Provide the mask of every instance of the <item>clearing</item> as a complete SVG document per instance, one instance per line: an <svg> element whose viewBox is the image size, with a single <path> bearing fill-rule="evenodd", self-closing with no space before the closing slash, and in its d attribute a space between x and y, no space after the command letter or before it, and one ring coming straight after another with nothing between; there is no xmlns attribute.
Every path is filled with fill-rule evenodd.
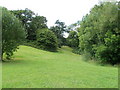
<svg viewBox="0 0 120 90"><path fill-rule="evenodd" d="M102 66L95 64L89 63L84 61L80 55L75 54L71 52L71 48L67 47L63 47L58 51L60 52L51 52L40 50L27 46L20 46L20 49L16 52L14 56L14 60L12 61L7 62L3 63L2 74L3 78L3 83L2 87L5 88L117 88L118 86L118 69L117 67L107 66Z"/></svg>

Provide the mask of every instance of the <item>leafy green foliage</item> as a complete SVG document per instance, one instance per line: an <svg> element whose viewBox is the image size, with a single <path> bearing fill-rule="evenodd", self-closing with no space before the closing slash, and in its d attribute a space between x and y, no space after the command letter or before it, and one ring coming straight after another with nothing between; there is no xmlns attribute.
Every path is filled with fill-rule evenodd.
<svg viewBox="0 0 120 90"><path fill-rule="evenodd" d="M47 21L45 17L44 16L40 16L36 15L35 14L34 12L26 8L25 10L14 10L10 11L15 14L14 15L18 18L19 18L20 22L21 21L27 32L27 34L26 39L29 40L33 41L36 40L36 33L35 33L37 29L46 28L47 28L47 22L46 24Z"/></svg>
<svg viewBox="0 0 120 90"><path fill-rule="evenodd" d="M1 55L2 57L2 7L0 5L0 60L2 60Z"/></svg>
<svg viewBox="0 0 120 90"><path fill-rule="evenodd" d="M61 46L66 44L66 41L64 37L64 33L67 32L66 26L64 22L60 22L58 19L55 23L55 26L51 27L50 30L54 32L57 37L58 41L58 46L61 47Z"/></svg>
<svg viewBox="0 0 120 90"><path fill-rule="evenodd" d="M5 8L2 8L2 56L4 52L7 56L7 59L11 59L10 58L13 54L14 51L16 51L17 47L20 43L25 37L25 31L23 27L22 26L22 25L18 19Z"/></svg>
<svg viewBox="0 0 120 90"><path fill-rule="evenodd" d="M57 49L57 38L53 32L47 29L40 29L36 31L37 42L36 40L37 44L36 42L37 46L39 46L39 48L46 50L52 51L56 51Z"/></svg>
<svg viewBox="0 0 120 90"><path fill-rule="evenodd" d="M68 32L76 30L77 32L77 29L80 25L80 21L76 21L78 22L72 24L68 26L67 25L67 30Z"/></svg>
<svg viewBox="0 0 120 90"><path fill-rule="evenodd" d="M77 48L79 44L78 33L75 31L70 31L69 35L67 39L67 42L68 46L72 47L73 48Z"/></svg>
<svg viewBox="0 0 120 90"><path fill-rule="evenodd" d="M99 5L95 5L95 7L91 10L90 14L87 14L83 19L80 26L79 31L79 39L80 41L79 46L82 52L89 52L93 58L94 57L99 58L99 60L107 62L112 63L112 64L119 63L120 52L119 53L120 47L120 33L118 27L118 4L114 3L106 2Z"/></svg>
<svg viewBox="0 0 120 90"><path fill-rule="evenodd" d="M19 19L25 27L27 30L29 26L29 24L32 20L32 19L35 14L34 12L27 8L24 10L11 10L12 13L18 18L19 18Z"/></svg>
<svg viewBox="0 0 120 90"><path fill-rule="evenodd" d="M47 21L45 17L41 16L35 16L34 18L33 16L32 22L31 20L30 25L28 31L28 35L27 39L30 40L36 40L36 32L35 34L36 30L44 28L47 28Z"/></svg>
<svg viewBox="0 0 120 90"><path fill-rule="evenodd" d="M30 27L29 29L30 25L31 21L32 21L33 17L35 14L34 12L27 8L24 10L11 10L11 11L22 23L22 24L24 27L27 33L26 36L27 39L29 37L29 33ZM32 33L32 32L31 31L31 33Z"/></svg>

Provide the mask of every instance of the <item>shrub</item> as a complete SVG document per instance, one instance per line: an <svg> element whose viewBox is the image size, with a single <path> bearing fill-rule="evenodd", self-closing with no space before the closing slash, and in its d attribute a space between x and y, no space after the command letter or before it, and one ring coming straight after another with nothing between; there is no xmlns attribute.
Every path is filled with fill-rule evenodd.
<svg viewBox="0 0 120 90"><path fill-rule="evenodd" d="M81 54L80 48L78 46L77 48L73 48L72 52L76 54Z"/></svg>
<svg viewBox="0 0 120 90"><path fill-rule="evenodd" d="M69 35L67 39L67 42L68 46L72 47L73 48L77 48L79 44L78 33L75 31L70 31Z"/></svg>
<svg viewBox="0 0 120 90"><path fill-rule="evenodd" d="M39 48L46 50L52 51L56 51L57 49L58 44L57 43L57 38L53 32L47 29L40 29L36 31L36 35L37 39L36 43Z"/></svg>

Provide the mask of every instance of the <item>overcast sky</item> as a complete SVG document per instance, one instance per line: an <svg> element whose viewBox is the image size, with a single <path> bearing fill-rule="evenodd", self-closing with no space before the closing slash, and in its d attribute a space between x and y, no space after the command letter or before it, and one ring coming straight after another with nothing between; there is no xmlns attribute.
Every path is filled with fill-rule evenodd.
<svg viewBox="0 0 120 90"><path fill-rule="evenodd" d="M9 9L10 10L24 9L27 8L42 16L45 16L47 18L48 22L47 24L49 27L54 25L55 21L59 19L61 21L65 22L66 25L69 25L73 23L77 22L77 21L82 19L82 17L88 13L89 13L90 10L96 3L97 5L100 0L0 0L0 6L3 6Z"/></svg>
<svg viewBox="0 0 120 90"><path fill-rule="evenodd" d="M0 6L3 6L9 9L10 10L24 9L27 8L42 16L45 16L46 17L48 21L47 25L50 27L50 26L54 25L55 22L58 18L61 21L65 22L67 26L68 25L69 25L78 21L79 20L81 20L83 16L87 14L94 5L98 3L98 0L0 0Z"/></svg>

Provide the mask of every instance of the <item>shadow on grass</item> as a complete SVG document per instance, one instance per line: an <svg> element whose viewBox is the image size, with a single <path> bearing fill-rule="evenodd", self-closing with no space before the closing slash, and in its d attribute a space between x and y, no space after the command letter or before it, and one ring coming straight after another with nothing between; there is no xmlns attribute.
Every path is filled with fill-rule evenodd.
<svg viewBox="0 0 120 90"><path fill-rule="evenodd" d="M3 59L5 60L1 62L4 64L5 63L6 64L10 64L8 63L15 64L25 63L26 61L20 58L16 58L14 59L9 59L11 60Z"/></svg>

